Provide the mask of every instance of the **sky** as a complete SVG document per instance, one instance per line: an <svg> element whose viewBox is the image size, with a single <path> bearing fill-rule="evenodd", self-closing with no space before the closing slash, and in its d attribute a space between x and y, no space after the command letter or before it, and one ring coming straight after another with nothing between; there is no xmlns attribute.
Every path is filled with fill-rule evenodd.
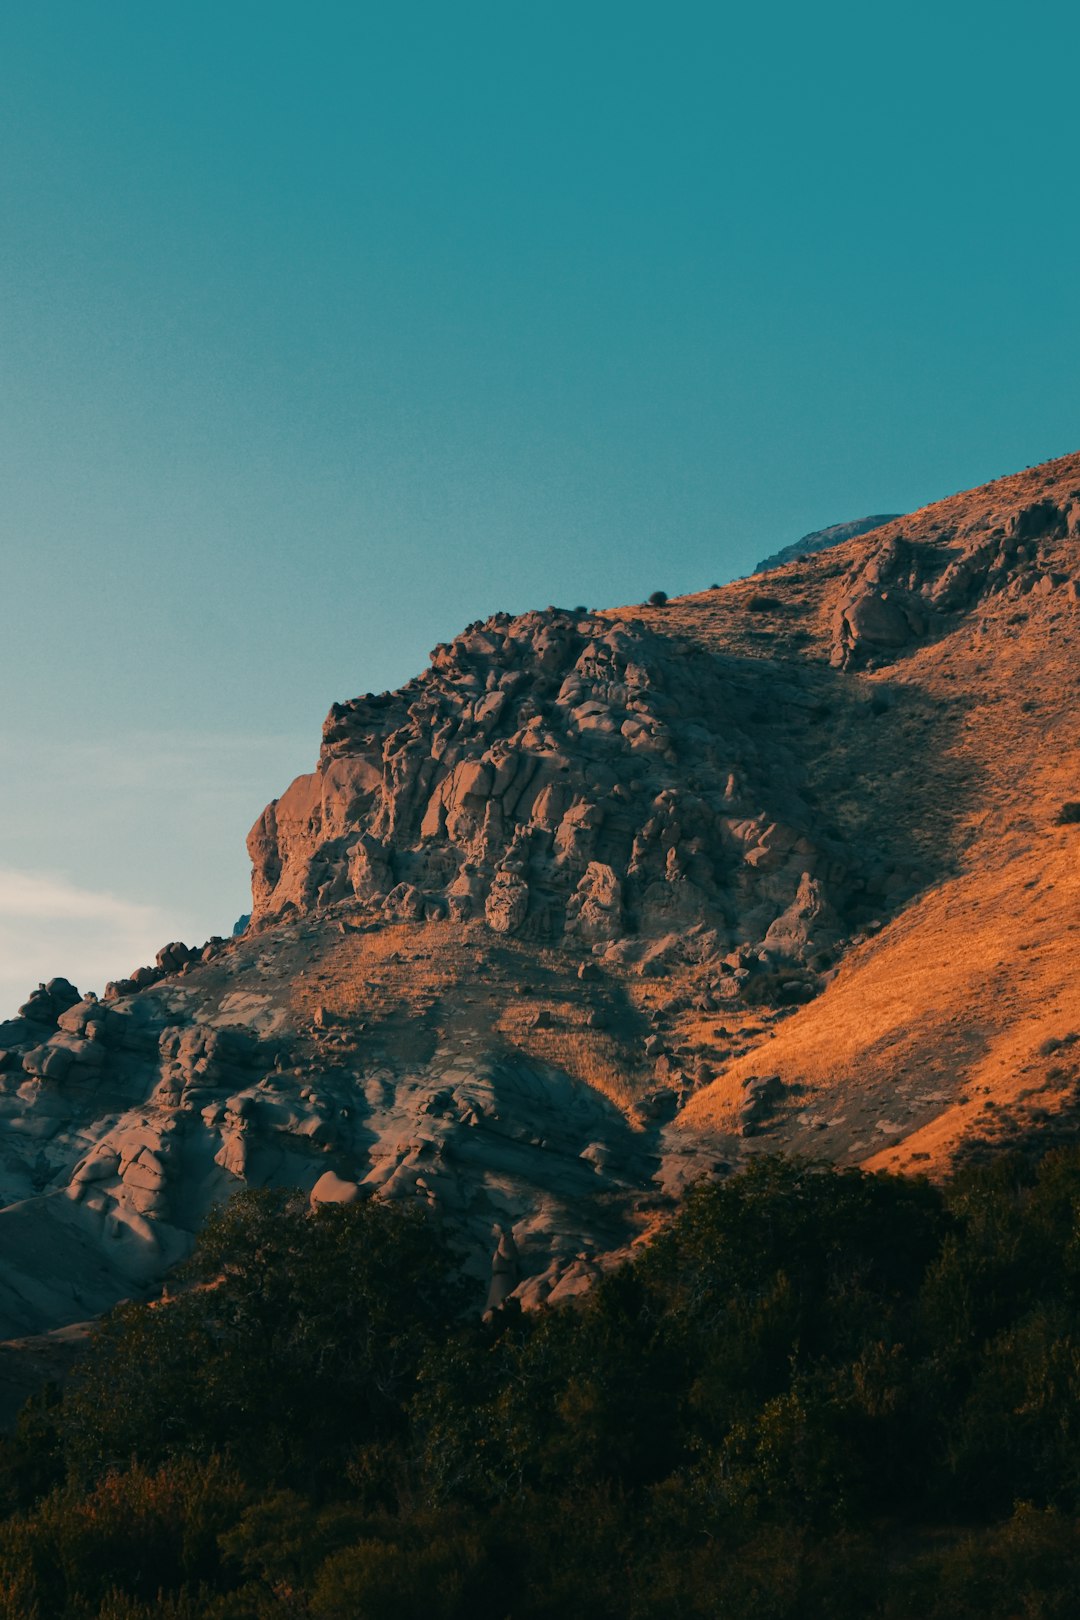
<svg viewBox="0 0 1080 1620"><path fill-rule="evenodd" d="M40 0L0 12L0 1015L55 972L98 991L170 940L227 932L248 901L244 835L263 805L313 764L330 702L399 684L424 666L430 647L495 609L624 603L728 580L805 532L875 511L902 511L1079 447L1077 124L1066 71L1080 44L1080 13L1059 4L792 4L426 3Z"/></svg>

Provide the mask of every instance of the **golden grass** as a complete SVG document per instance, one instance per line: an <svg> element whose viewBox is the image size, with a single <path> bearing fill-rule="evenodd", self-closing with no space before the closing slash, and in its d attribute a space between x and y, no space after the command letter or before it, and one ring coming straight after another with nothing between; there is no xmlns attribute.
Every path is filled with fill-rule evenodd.
<svg viewBox="0 0 1080 1620"><path fill-rule="evenodd" d="M937 1169L998 1110L1008 1116L1071 1106L1068 1066L1080 1060L1080 1042L1058 1061L1039 1055L1039 1047L1080 1029L1077 949L1080 924L1080 828L1053 825L1062 801L1080 798L1080 739L1077 728L1079 606L1071 587L989 600L970 618L871 675L841 675L827 667L831 620L851 570L892 531L925 545L951 545L1022 502L1049 497L1063 503L1080 482L1080 456L1073 456L923 510L875 534L779 570L766 589L782 591L791 611L771 624L746 610L745 597L763 588L759 578L658 607L611 610L724 657L759 657L774 650L797 660L832 711L805 754L823 823L852 843L857 867L864 838L911 857L934 883L873 940L849 953L823 997L773 1025L759 1008L704 1016L687 1009L666 1024L666 1038L711 1051L726 1071L693 1099L681 1118L685 1126L731 1127L747 1076L775 1072L805 1088L788 1114L828 1114L829 1128L800 1140L795 1124L781 1144L834 1152L831 1120L844 1113L851 1152L873 1164ZM296 1006L310 1016L320 1004L334 1016L389 1017L431 1007L476 1035L502 1038L576 1076L626 1110L648 1083L641 1043L651 1011L687 994L709 971L649 981L605 973L625 1038L583 1027L584 1010L604 997L575 981L571 955L496 937L478 924L403 925L334 939L295 991ZM1077 577L1077 543L1041 542L1039 567ZM892 688L896 701L879 728L866 723L867 699L879 687ZM529 1014L547 1004L558 1027L534 1030ZM753 1050L734 1057L745 1024L757 1028ZM879 1133L885 1115L901 1128L891 1139ZM518 995L514 980L528 981L529 996Z"/></svg>
<svg viewBox="0 0 1080 1620"><path fill-rule="evenodd" d="M496 1027L515 1046L530 1056L560 1069L605 1096L623 1112L629 1111L644 1089L640 1081L635 1082L633 1059L622 1043L608 1033L583 1027L533 1028L528 1019L538 1006L545 1007L561 1020L567 1016L568 1006L542 1002L507 1007Z"/></svg>
<svg viewBox="0 0 1080 1620"><path fill-rule="evenodd" d="M625 1112L644 1089L637 1074L641 1056L611 1033L586 1027L584 1020L595 999L577 982L575 959L519 940L498 940L481 924L397 924L373 933L336 933L332 922L304 977L293 981L290 1000L300 1022L311 1021L322 1008L332 1021L364 1021L370 1027L393 1023L396 1051L410 1045L410 1032L419 1038L422 1020L454 1033L506 1041L538 1060L554 1065L601 1093ZM552 1015L557 1027L533 1029L531 1019L541 1007ZM529 995L519 993L522 981L530 985Z"/></svg>
<svg viewBox="0 0 1080 1620"><path fill-rule="evenodd" d="M391 924L373 933L347 932L343 935L326 931L322 948L303 978L294 979L291 989L292 1005L301 1016L312 1017L320 1005L334 1018L360 1017L384 1005L388 997L405 1009L446 991L460 979L465 944L442 924Z"/></svg>
<svg viewBox="0 0 1080 1620"><path fill-rule="evenodd" d="M975 1105L990 1099L997 1107L1036 1106L1055 1113L1065 1099L1051 1059L1038 1055L1042 1043L1080 1030L1080 980L1076 972L1080 907L1080 835L1065 829L1046 833L996 872L976 871L940 886L911 907L876 939L852 953L826 994L778 1026L769 1046L734 1061L719 1080L692 1099L681 1119L689 1127L733 1128L745 1079L766 1069L806 1089L804 1107L866 1109L866 1128L881 1114L895 1113L898 1082L911 1086L910 1100L917 1100L920 1086L943 1097L933 1119L864 1158L871 1167L904 1168L919 1153L918 1168L943 1169L962 1138L983 1128Z"/></svg>
<svg viewBox="0 0 1080 1620"><path fill-rule="evenodd" d="M1036 1110L1051 1116L1076 1104L1072 1086L1080 1045L1057 1058L1038 1055L1041 1046L1080 1029L1080 828L1054 825L1061 803L1080 796L1080 735L1077 730L1080 609L1074 587L1060 584L1050 593L992 597L969 622L868 677L854 677L865 690L879 684L906 689L917 704L881 729L881 740L863 730L846 787L835 735L825 736L811 775L828 816L858 842L860 803L891 804L906 847L940 859L945 874L876 938L847 955L836 980L818 1000L777 1024L774 1038L729 1063L722 1076L693 1099L681 1118L686 1126L733 1126L746 1078L771 1071L802 1087L797 1111L846 1118L846 1137L867 1136L865 1163L941 1170L964 1140L989 1134L987 1124L999 1115L1022 1126ZM1010 505L1050 497L1065 505L1080 481L1080 456L1072 456L916 513L889 528L927 544L950 543L950 525L990 527ZM670 625L685 633L700 615L700 638L720 649L748 586L744 583L668 611ZM870 540L848 541L826 565L813 558L793 567L815 585L819 637L827 636L832 601L843 590L846 567L823 590L819 571L857 560L881 541L881 531ZM1077 577L1076 540L1041 541L1039 569ZM883 1116L905 1128L892 1142L875 1132ZM829 1131L794 1144L830 1152Z"/></svg>

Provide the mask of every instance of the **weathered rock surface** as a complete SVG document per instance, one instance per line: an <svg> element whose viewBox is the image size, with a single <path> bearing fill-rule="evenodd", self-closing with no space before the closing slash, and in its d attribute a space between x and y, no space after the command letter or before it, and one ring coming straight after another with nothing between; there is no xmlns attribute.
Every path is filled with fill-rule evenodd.
<svg viewBox="0 0 1080 1620"><path fill-rule="evenodd" d="M960 523L927 522L921 515L883 527L850 570L833 612L832 664L841 669L878 667L928 637L939 637L956 627L956 617L998 597L1014 602L1043 598L1064 590L1072 601L1077 597L1076 571L1053 543L1080 537L1080 488L1021 504L1010 511L974 515L968 506Z"/></svg>
<svg viewBox="0 0 1080 1620"><path fill-rule="evenodd" d="M264 811L248 839L254 868L254 928L274 918L342 910L406 920L484 916L493 933L643 953L657 940L699 923L712 932L717 953L739 942L762 947L812 882L818 902L802 909L802 927L781 929L783 953L808 961L819 944L816 919L843 916L859 889L858 852L842 848L823 815L805 802L800 758L760 711L772 705L814 704L795 672L776 682L762 669L759 678L634 622L551 610L519 616L495 615L434 652L430 669L402 691L335 705L327 721L319 764Z"/></svg>
<svg viewBox="0 0 1080 1620"><path fill-rule="evenodd" d="M185 1254L209 1209L243 1185L292 1185L307 1191L313 1205L370 1197L419 1200L450 1225L478 1282L490 1277L492 1232L499 1231L497 1303L512 1293L536 1303L606 1264L632 1240L635 1202L650 1192L661 1161L657 1135L634 1127L615 1104L565 1070L491 1037L490 1025L456 1016L452 1029L437 1022L437 1002L404 998L390 1007L393 1034L369 1035L364 1017L311 1012L292 992L318 952L310 931L293 920L234 943L226 954L106 1002L73 999L54 1029L21 1017L0 1027L17 1062L0 1076L0 1338L8 1339L81 1322L122 1298L154 1287L167 1267ZM431 1031L412 1061L401 1051L420 1028Z"/></svg>
<svg viewBox="0 0 1080 1620"><path fill-rule="evenodd" d="M748 1153L782 1146L858 1161L962 1108L939 1071L943 1039L954 1065L964 1061L954 1013L933 1000L944 970L967 996L980 980L960 976L961 936L980 937L979 975L1003 936L978 879L1027 857L1013 919L1040 893L1027 962L1051 953L1038 930L1076 885L1072 824L1059 809L1077 798L1075 708L1080 586L1080 456L935 505L775 571L765 598L753 580L654 608L493 616L433 652L430 669L402 689L333 706L316 766L266 809L250 833L254 908L241 933L194 948L176 941L96 998L57 978L39 987L0 1029L0 1339L38 1335L87 1320L120 1298L156 1288L214 1204L244 1185L296 1185L316 1204L370 1197L418 1200L451 1229L489 1306L576 1298L701 1174L725 1174ZM848 991L849 968L900 939L900 970L867 1000ZM1049 1085L1072 1085L1071 1002L1055 987ZM845 1005L845 1093L832 1095L838 1045L823 1008ZM1015 1006L1016 969L986 994L996 1016ZM1061 843L1053 877L1035 842L1044 823ZM890 1065L901 1044L912 1078L897 1086ZM924 913L937 930L902 942Z"/></svg>

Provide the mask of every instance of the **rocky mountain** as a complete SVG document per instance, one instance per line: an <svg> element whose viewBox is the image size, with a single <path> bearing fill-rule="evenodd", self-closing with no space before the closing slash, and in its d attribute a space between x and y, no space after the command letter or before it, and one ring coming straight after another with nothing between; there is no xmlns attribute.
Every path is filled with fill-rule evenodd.
<svg viewBox="0 0 1080 1620"><path fill-rule="evenodd" d="M64 1330L127 1295L154 1289L214 1203L244 1184L297 1184L316 1200L419 1199L450 1226L491 1302L569 1299L656 1225L690 1179L721 1174L761 1149L807 1151L843 1162L935 1169L1000 1142L1072 1132L1080 1077L1080 990L1077 979L1079 770L1080 456L1075 454L881 525L756 578L656 606L494 615L433 652L429 668L397 693L367 694L330 709L316 766L263 812L250 834L254 908L245 932L193 950L177 943L97 999L54 979L0 1027L0 1337Z"/></svg>
<svg viewBox="0 0 1080 1620"><path fill-rule="evenodd" d="M824 550L895 521L901 514L880 514L834 525L818 531L810 532L757 564L753 573L761 574L795 561L804 556Z"/></svg>

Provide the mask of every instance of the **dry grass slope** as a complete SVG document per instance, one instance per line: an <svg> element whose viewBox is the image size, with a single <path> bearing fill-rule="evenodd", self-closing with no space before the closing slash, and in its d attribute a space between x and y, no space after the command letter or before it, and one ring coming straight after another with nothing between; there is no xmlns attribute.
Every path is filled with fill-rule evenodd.
<svg viewBox="0 0 1080 1620"><path fill-rule="evenodd" d="M785 1113L760 1145L792 1145L875 1166L943 1169L954 1156L1040 1129L1045 1137L1076 1117L1080 1071L1080 977L1080 830L1060 814L1080 786L1080 615L1075 590L991 599L940 637L856 682L867 692L884 689L905 718L882 727L882 751L865 755L843 795L840 739L824 731L817 781L853 834L868 802L899 791L906 836L914 846L938 848L945 873L873 939L849 953L825 994L777 1027L768 1044L728 1065L719 1079L693 1099L682 1117L685 1127L732 1127L743 1084L752 1074L779 1073L791 1089ZM1049 498L1064 503L1080 486L1080 457L1072 456L925 509L889 528L925 542L992 527L1018 505ZM813 636L795 655L820 659L841 570L887 530L779 571L769 582L791 580L792 596ZM728 591L675 604L683 633L700 611L704 637L738 640L747 581ZM1062 539L1042 548L1064 575L1078 578L1077 540Z"/></svg>

